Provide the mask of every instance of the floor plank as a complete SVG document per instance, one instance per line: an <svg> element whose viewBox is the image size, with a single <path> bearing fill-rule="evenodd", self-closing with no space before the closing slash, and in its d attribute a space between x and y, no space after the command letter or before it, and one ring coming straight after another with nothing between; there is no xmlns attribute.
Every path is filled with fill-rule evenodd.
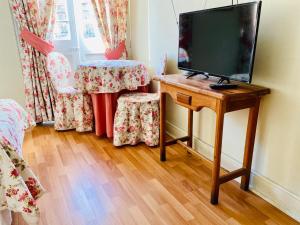
<svg viewBox="0 0 300 225"><path fill-rule="evenodd" d="M295 221L268 203L252 193L240 190L238 184L234 181L224 184L221 188L219 205L214 206L209 203L210 191L211 167L206 161L187 153L179 144L167 148L168 154L168 161L164 163L159 162L159 148L149 148L142 144L132 147L115 148L107 138L97 138L94 134L80 134L73 131L65 132L57 132L51 127L43 127L39 126L26 133L24 144L24 158L39 177L47 192L38 202L41 212L41 218L40 225L110 225L114 224L127 225L149 225L200 224L233 225L244 224L248 225L263 224L300 224ZM14 214L14 220L13 225L26 225L20 215Z"/></svg>

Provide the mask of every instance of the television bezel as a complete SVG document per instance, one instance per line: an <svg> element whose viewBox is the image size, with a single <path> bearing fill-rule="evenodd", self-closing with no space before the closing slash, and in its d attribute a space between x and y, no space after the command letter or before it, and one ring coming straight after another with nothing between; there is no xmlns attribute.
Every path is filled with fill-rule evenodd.
<svg viewBox="0 0 300 225"><path fill-rule="evenodd" d="M195 73L200 74L205 74L205 75L217 77L222 78L228 80L232 80L250 84L252 81L254 65L255 58L256 52L257 41L259 28L261 11L262 3L262 1L253 1L255 2L251 2L245 3L232 5L201 10L194 11L182 13L179 14L179 18L178 47L178 60L177 65L178 69ZM180 42L179 44L180 36L180 18L182 15L189 14L193 14L198 13L203 14L208 13L212 11L216 11L226 9L234 8L243 6L248 5L254 5L252 4L256 4L258 5L256 17L256 31L253 50L251 57L250 64L249 79L247 82L240 79L231 78L228 76L223 75L219 74L215 74L205 71L203 71L181 67L179 65L179 54Z"/></svg>

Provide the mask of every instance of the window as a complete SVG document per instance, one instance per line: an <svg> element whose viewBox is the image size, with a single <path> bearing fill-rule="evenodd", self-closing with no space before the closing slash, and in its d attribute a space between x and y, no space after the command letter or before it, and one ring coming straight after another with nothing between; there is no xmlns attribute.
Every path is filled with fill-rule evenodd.
<svg viewBox="0 0 300 225"><path fill-rule="evenodd" d="M55 49L65 55L71 63L73 69L77 68L80 64L90 63L105 59L104 54L105 48L101 37L95 10L94 9L91 0L56 0L55 7L56 5L56 22L54 28L54 38L53 42L55 46Z"/></svg>
<svg viewBox="0 0 300 225"><path fill-rule="evenodd" d="M82 0L81 3L81 16L83 23L83 34L84 38L95 38L96 36L93 21L94 23L92 16L93 18L93 15L91 11L90 7L87 0Z"/></svg>
<svg viewBox="0 0 300 225"><path fill-rule="evenodd" d="M101 40L100 32L98 27L98 23L96 19L96 15L92 5L91 0L75 0L72 2L70 2L74 4L74 13L69 12L72 7L68 7L68 3L67 0L56 0L56 22L54 28L54 37L55 41L60 41L71 40L71 37L77 35L86 49L90 54L104 53L104 46ZM76 34L71 34L70 21L78 21L78 23L74 24L75 28ZM70 18L69 15L74 15L79 18Z"/></svg>
<svg viewBox="0 0 300 225"><path fill-rule="evenodd" d="M54 39L57 40L70 40L71 38L70 22L69 21L68 8L66 0L57 0L56 3L56 12L55 10L56 16L56 22L54 28Z"/></svg>
<svg viewBox="0 0 300 225"><path fill-rule="evenodd" d="M92 5L91 0L80 0L79 7L80 23L78 24L80 27L80 37L83 44L86 49L86 53L89 54L95 54L104 53L105 49L102 41L95 12Z"/></svg>

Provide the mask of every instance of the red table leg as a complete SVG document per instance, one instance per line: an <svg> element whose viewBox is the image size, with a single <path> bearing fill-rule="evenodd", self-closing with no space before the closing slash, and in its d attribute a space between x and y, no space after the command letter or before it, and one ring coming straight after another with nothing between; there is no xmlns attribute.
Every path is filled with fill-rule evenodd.
<svg viewBox="0 0 300 225"><path fill-rule="evenodd" d="M97 136L100 136L106 133L106 119L105 114L106 116L105 110L106 112L104 105L104 95L102 94L91 94L93 106L95 122L95 131Z"/></svg>

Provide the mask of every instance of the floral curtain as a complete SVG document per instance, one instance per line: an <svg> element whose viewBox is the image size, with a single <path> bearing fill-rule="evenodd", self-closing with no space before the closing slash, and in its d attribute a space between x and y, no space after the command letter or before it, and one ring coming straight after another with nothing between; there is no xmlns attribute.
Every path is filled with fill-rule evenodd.
<svg viewBox="0 0 300 225"><path fill-rule="evenodd" d="M55 102L53 94L54 93L46 67L46 57L21 39L19 37L20 45L20 55L25 87L26 107L32 118L34 118L37 123L41 122L54 121L54 114ZM19 33L25 28L36 35L48 41L51 41L52 37L54 22L54 8L55 10L54 1L56 0L9 0L12 12L15 19L17 29Z"/></svg>
<svg viewBox="0 0 300 225"><path fill-rule="evenodd" d="M92 0L93 5L96 11L96 14L98 18L98 22L102 38L107 49L112 50L118 48L122 42L126 44L127 29L128 7L128 0ZM122 58L126 58L126 48L124 52Z"/></svg>

